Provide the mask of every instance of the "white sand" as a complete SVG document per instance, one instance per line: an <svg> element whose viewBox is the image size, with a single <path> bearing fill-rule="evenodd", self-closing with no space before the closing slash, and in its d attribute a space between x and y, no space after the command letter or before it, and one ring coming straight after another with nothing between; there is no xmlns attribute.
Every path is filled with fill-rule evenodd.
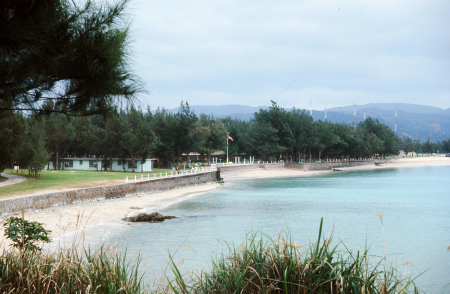
<svg viewBox="0 0 450 294"><path fill-rule="evenodd" d="M206 184L163 192L136 197L131 197L93 202L88 202L44 209L39 211L27 212L25 218L31 221L38 221L44 224L45 229L52 230L52 239L62 234L72 232L77 229L84 229L85 227L100 223L104 221L120 219L131 213L139 211L139 209L132 209L129 207L136 207L156 210L161 207L168 205L188 196L193 194L206 192L220 187L220 184ZM225 181L235 179L265 178L274 177L291 177L314 176L333 172L331 171L308 171L280 168L282 169L258 169L232 173L228 175L223 175ZM345 170L361 170L391 168L426 166L433 166L450 165L450 158L442 157L421 157L417 158L406 158L392 160L379 166L371 165L341 169ZM3 238L3 229L0 229L0 243ZM77 219L82 216L81 223L77 225ZM3 242L3 246L8 243Z"/></svg>
<svg viewBox="0 0 450 294"><path fill-rule="evenodd" d="M44 228L52 231L51 237L55 238L63 234L72 232L78 229L82 230L88 226L100 223L104 221L120 219L130 214L140 212L138 208L155 209L169 205L193 194L202 193L221 187L221 184L212 183L212 184L199 185L190 187L181 188L163 192L139 196L114 199L100 201L86 202L44 209L25 213L25 219L32 221L37 221L44 224ZM0 243L3 238L3 227L0 230ZM0 247L10 244L5 240Z"/></svg>
<svg viewBox="0 0 450 294"><path fill-rule="evenodd" d="M401 158L391 160L379 165L372 164L354 167L339 167L338 170L365 170L389 168L413 167L426 166L437 166L450 165L450 158L441 156L435 156L433 157ZM240 172L231 173L228 175L223 175L224 179L255 178L264 178L287 177L291 177L314 176L334 172L329 170L321 171L316 171L289 169L264 169L249 170Z"/></svg>

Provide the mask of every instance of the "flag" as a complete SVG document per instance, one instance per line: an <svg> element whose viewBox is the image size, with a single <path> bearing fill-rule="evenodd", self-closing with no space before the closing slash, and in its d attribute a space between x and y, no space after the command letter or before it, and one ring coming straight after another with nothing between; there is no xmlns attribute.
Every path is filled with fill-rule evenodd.
<svg viewBox="0 0 450 294"><path fill-rule="evenodd" d="M227 141L228 140L234 141L231 136L228 135Z"/></svg>

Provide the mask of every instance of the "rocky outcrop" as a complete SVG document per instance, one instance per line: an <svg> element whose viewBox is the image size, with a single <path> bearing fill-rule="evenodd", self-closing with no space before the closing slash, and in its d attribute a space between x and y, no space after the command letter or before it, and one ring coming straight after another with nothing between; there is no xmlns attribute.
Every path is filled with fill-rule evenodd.
<svg viewBox="0 0 450 294"><path fill-rule="evenodd" d="M122 219L122 220L130 222L149 222L153 223L160 222L164 221L166 219L170 219L177 218L174 216L164 216L157 212L155 212L148 214L144 213L140 213L134 216L126 217Z"/></svg>

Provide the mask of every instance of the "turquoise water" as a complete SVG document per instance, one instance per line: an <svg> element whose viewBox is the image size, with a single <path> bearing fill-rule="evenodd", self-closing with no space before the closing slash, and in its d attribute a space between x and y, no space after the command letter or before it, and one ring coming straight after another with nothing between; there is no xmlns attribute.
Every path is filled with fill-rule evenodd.
<svg viewBox="0 0 450 294"><path fill-rule="evenodd" d="M380 256L384 255L383 238L383 228L378 214L383 214L386 248L390 260L399 264L409 260L408 269L416 273L428 271L416 280L420 288L428 293L450 293L450 287L444 288L450 281L450 251L446 251L450 244L450 166L388 169L369 171L343 172L314 177L240 180L228 181L224 188L197 195L159 210L163 215L175 215L179 218L155 224L141 223L130 225L121 223L105 231L103 239L109 242L122 242L130 253L140 249L141 257L146 260L146 280L150 282L162 276L169 252L174 256L175 262L184 259L182 270L208 268L211 256L226 249L224 242L240 245L248 232L261 231L275 238L280 231L289 230L293 240L298 244L306 244L317 239L320 218L324 218L324 235L334 233L334 241L342 240L349 249L364 250L366 242L371 246L371 253Z"/></svg>

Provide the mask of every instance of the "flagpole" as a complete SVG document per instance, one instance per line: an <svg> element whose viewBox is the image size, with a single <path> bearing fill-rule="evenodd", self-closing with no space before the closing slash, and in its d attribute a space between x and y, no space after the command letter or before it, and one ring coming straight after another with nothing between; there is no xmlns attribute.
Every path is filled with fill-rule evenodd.
<svg viewBox="0 0 450 294"><path fill-rule="evenodd" d="M228 163L228 139L229 135L227 131L227 165Z"/></svg>

